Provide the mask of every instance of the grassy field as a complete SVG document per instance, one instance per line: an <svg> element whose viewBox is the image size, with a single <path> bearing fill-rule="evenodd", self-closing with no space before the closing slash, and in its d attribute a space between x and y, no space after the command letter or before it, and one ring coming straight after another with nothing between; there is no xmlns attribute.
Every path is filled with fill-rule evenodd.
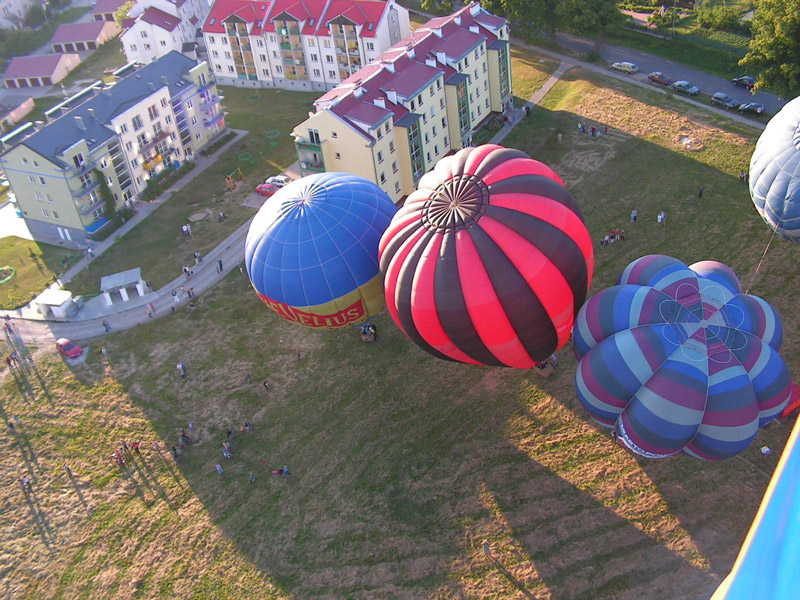
<svg viewBox="0 0 800 600"><path fill-rule="evenodd" d="M101 78L108 83L113 82L113 76L106 74L105 71L109 69L116 69L126 64L126 58L122 50L122 42L118 36L102 45L85 60L61 82L67 87L79 80L86 80L89 84Z"/></svg>
<svg viewBox="0 0 800 600"><path fill-rule="evenodd" d="M237 88L219 88L225 99L222 104L230 111L226 122L231 128L249 130L249 134L224 153L210 168L193 170L193 180L118 242L69 283L66 287L76 293L98 293L100 276L141 266L143 276L152 281L155 287L160 287L180 275L182 265L194 264L191 256L195 250L205 254L254 214L255 210L241 204L266 177L280 172L297 160L294 142L289 135L295 124L303 120L317 94L272 90L249 90ZM182 236L181 227L192 212L209 208L215 216L221 209L228 217L224 224L211 219L192 225L193 237L187 239ZM225 176L240 167L246 179L234 193L225 188ZM279 132L278 137L266 137L272 129Z"/></svg>
<svg viewBox="0 0 800 600"><path fill-rule="evenodd" d="M547 381L524 371L478 368L435 360L408 342L384 313L376 320L382 338L376 345L363 345L354 333L309 331L275 318L252 293L245 278L236 271L198 301L198 307L104 339L112 368L101 366L98 342L89 345L87 363L71 370L51 354L40 358L31 389L7 375L3 384L0 419L19 415L24 428L14 439L5 431L0 467L7 484L0 489L0 558L7 567L0 586L20 598L507 598L521 595L541 599L666 599L707 597L731 566L789 431L788 423L766 429L742 457L714 465L683 457L651 462L624 452L588 420L573 391L575 362L568 347L560 352L559 370ZM628 241L598 250L593 292L612 284L628 261L649 252L669 253L687 262L718 258L737 270L746 287L770 236L737 179L754 146L754 133L719 118L625 83L573 70L549 92L543 103L506 141L555 167L581 206L595 241L614 225L625 227ZM772 302L783 317L785 332L797 331L795 247L775 241L751 288ZM107 459L122 440L141 440L144 451L124 473ZM176 465L164 453L193 422L195 442ZM795 373L800 366L797 341L787 334L782 355ZM596 140L575 131L579 118L608 131ZM34 474L34 495L28 503L13 478ZM223 459L220 446L228 428L235 430L232 463ZM491 566L481 554L483 539L488 539L502 569ZM692 209L687 200L700 183L707 191ZM174 365L183 358L189 367L186 381L179 378ZM670 225L659 229L654 215L667 209ZM293 471L288 480L270 474L286 463ZM80 497L62 467L67 462L73 471ZM639 208L639 223L627 223L631 208ZM244 420L254 425L252 434L237 431ZM768 457L758 453L762 443L774 449ZM165 460L149 445L159 440Z"/></svg>
<svg viewBox="0 0 800 600"><path fill-rule="evenodd" d="M63 260L73 258L75 254L59 247L35 242L12 236L0 239L0 268L8 266L14 268L16 273L14 277L6 283L0 284L0 309L13 309L23 305L30 301L32 294L38 294L55 279L57 273L66 270L62 265Z"/></svg>

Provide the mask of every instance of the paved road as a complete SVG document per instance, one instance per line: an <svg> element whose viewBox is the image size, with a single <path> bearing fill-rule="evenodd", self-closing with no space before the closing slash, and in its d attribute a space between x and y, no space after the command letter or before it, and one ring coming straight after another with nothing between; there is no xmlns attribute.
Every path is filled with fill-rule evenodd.
<svg viewBox="0 0 800 600"><path fill-rule="evenodd" d="M682 79L689 80L703 91L712 94L718 91L727 93L740 102L754 101L762 103L768 112L774 114L787 102L768 92L759 91L754 95L750 94L743 88L733 86L729 80L671 61L644 53L636 49L605 44L601 48L601 55L604 60L611 62L629 61L637 64L641 72L634 78L646 80L646 74L655 71L661 71L673 80ZM594 41L560 31L557 35L557 44L584 55L594 48Z"/></svg>

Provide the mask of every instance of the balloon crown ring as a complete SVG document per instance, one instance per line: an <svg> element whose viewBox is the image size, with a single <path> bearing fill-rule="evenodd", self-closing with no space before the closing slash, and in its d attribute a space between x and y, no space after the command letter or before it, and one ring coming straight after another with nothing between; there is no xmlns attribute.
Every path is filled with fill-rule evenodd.
<svg viewBox="0 0 800 600"><path fill-rule="evenodd" d="M481 178L471 175L455 175L438 186L424 204L422 222L425 228L434 232L456 231L469 228L477 223L487 211L489 204L490 192L488 187Z"/></svg>

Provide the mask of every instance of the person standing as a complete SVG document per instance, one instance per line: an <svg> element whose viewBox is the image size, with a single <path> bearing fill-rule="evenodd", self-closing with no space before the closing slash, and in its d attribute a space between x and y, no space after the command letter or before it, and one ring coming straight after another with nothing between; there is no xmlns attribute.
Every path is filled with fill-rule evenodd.
<svg viewBox="0 0 800 600"><path fill-rule="evenodd" d="M663 225L663 213L661 212L659 212L657 216L657 221L659 225Z"/></svg>
<svg viewBox="0 0 800 600"><path fill-rule="evenodd" d="M630 216L632 224L633 223L635 223L637 219L638 215L638 211L635 207L631 212L631 216Z"/></svg>
<svg viewBox="0 0 800 600"><path fill-rule="evenodd" d="M253 472L251 470L249 473L249 479L251 484L253 484L255 481L255 476Z"/></svg>
<svg viewBox="0 0 800 600"><path fill-rule="evenodd" d="M173 290L172 293L173 302L177 304L178 302L179 304L179 299L177 290Z"/></svg>
<svg viewBox="0 0 800 600"><path fill-rule="evenodd" d="M563 139L563 135L560 131L557 135L557 138L558 144L562 144Z"/></svg>
<svg viewBox="0 0 800 600"><path fill-rule="evenodd" d="M698 192L698 199L702 199L704 188L703 186L700 186Z"/></svg>
<svg viewBox="0 0 800 600"><path fill-rule="evenodd" d="M667 215L666 211L662 211L662 226L666 227Z"/></svg>
<svg viewBox="0 0 800 600"><path fill-rule="evenodd" d="M222 273L223 271L223 265L221 257L219 260L218 258L217 265L218 273Z"/></svg>
<svg viewBox="0 0 800 600"><path fill-rule="evenodd" d="M148 303L145 308L148 318L152 318L153 315L150 302Z"/></svg>
<svg viewBox="0 0 800 600"><path fill-rule="evenodd" d="M109 323L108 320L104 319L102 323L106 333L110 332L111 328Z"/></svg>
<svg viewBox="0 0 800 600"><path fill-rule="evenodd" d="M101 348L101 352L103 357L107 362L108 360L108 356L106 348L103 345Z"/></svg>

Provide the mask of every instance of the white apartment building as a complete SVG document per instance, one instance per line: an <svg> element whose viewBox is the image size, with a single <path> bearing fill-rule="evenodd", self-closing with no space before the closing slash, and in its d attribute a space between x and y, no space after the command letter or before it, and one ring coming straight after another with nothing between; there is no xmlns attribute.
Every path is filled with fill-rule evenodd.
<svg viewBox="0 0 800 600"><path fill-rule="evenodd" d="M33 0L0 0L0 28L5 29L19 29L22 25L22 21L29 8L34 4Z"/></svg>
<svg viewBox="0 0 800 600"><path fill-rule="evenodd" d="M393 0L269 0L262 2L246 0L217 0L205 21L203 35L210 65L220 84L253 87L272 87L301 90L329 90L378 57L386 50L410 34L408 11Z"/></svg>
<svg viewBox="0 0 800 600"><path fill-rule="evenodd" d="M123 44L123 49L128 61L146 64L172 51L193 52L198 31L211 8L206 0L139 0L130 12L130 18L123 22L123 32L120 37Z"/></svg>

